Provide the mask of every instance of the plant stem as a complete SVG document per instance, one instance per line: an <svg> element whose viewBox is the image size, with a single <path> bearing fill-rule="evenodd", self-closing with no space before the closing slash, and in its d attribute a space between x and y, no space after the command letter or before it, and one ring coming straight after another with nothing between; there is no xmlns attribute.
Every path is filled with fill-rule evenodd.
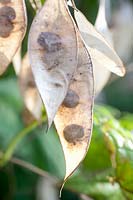
<svg viewBox="0 0 133 200"><path fill-rule="evenodd" d="M60 180L56 177L52 175L48 172L42 169L41 169L38 167L28 162L18 158L14 157L13 156L10 160L11 163L18 165L24 168L29 170L34 173L38 175L46 178L50 180L52 183L57 184L59 181ZM0 159L3 155L3 152L0 151Z"/></svg>
<svg viewBox="0 0 133 200"><path fill-rule="evenodd" d="M12 157L14 158L11 158L10 162L11 162L27 169L40 176L44 177L48 179L52 182L56 184L59 182L59 179L56 177L52 175L46 171L45 171L42 169L41 169L38 167L26 161L22 160L18 158Z"/></svg>
<svg viewBox="0 0 133 200"><path fill-rule="evenodd" d="M36 121L34 122L24 129L13 138L9 144L5 152L0 160L0 166L4 166L11 158L17 146L23 138L27 135L39 125L39 123L40 122ZM42 118L42 121L46 121L46 116Z"/></svg>

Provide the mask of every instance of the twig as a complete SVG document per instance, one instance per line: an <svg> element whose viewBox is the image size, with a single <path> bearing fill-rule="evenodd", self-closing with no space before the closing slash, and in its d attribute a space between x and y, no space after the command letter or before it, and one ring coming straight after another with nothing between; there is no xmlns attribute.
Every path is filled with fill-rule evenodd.
<svg viewBox="0 0 133 200"><path fill-rule="evenodd" d="M47 172L43 170L38 167L37 167L30 163L26 161L13 157L14 158L11 158L10 162L11 162L18 165L23 167L33 172L34 173L38 174L40 176L50 179L53 183L57 184L58 180L59 181L56 177L52 176Z"/></svg>
<svg viewBox="0 0 133 200"><path fill-rule="evenodd" d="M52 176L47 172L32 164L28 162L15 157L14 157L9 160L10 162L25 168L38 175L49 179L49 181L50 179L52 183L57 184L59 180L56 178L58 177ZM3 152L0 152L0 158L4 155Z"/></svg>

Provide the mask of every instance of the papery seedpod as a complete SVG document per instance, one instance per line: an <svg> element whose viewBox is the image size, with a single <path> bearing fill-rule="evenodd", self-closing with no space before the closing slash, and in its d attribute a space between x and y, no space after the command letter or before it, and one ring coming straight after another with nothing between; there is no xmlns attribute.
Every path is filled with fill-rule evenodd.
<svg viewBox="0 0 133 200"><path fill-rule="evenodd" d="M106 11L105 6L106 0L99 0L99 7L97 17L95 22L95 26L98 31L102 34L109 43L110 44L113 46L113 42L112 35L108 27L108 25L106 19ZM96 95L101 91L108 81L111 73L108 69L109 68L105 68L103 64L98 62L97 62L96 58L94 61L93 59L93 69L94 75L95 89L95 93Z"/></svg>
<svg viewBox="0 0 133 200"><path fill-rule="evenodd" d="M42 110L42 102L34 80L31 68L29 61L29 59L28 54L26 54L22 61L22 65L19 76L19 81L20 85L21 93L24 99L24 102L27 108L34 117L38 120L41 118Z"/></svg>
<svg viewBox="0 0 133 200"><path fill-rule="evenodd" d="M121 1L121 2L118 7L117 6L111 14L111 24L113 24L113 26L111 30L112 32L114 42L114 46L120 56L125 63L128 63L132 61L133 55L133 6L131 1Z"/></svg>
<svg viewBox="0 0 133 200"><path fill-rule="evenodd" d="M57 111L63 100L66 95L69 83L74 72L77 66L77 40L75 30L75 26L71 16L68 10L65 0L46 0L45 4L41 10L37 15L34 20L32 24L29 36L29 48L28 46L30 61L31 65L37 86L45 106L48 118L48 127L50 127Z"/></svg>
<svg viewBox="0 0 133 200"><path fill-rule="evenodd" d="M62 146L65 158L66 164L66 173L64 181L71 175L78 166L85 156L87 152L91 138L92 126L92 113L94 93L94 87L93 76L92 63L88 52L79 34L78 35L78 47L79 51L78 56L78 66L72 79L66 96L56 115L54 120L55 124Z"/></svg>
<svg viewBox="0 0 133 200"><path fill-rule="evenodd" d="M0 75L5 71L7 67L10 63L13 57L17 51L20 46L24 36L26 29L26 22L27 24L26 17L26 13L24 0L14 0L16 1L10 0L0 0Z"/></svg>
<svg viewBox="0 0 133 200"><path fill-rule="evenodd" d="M85 42L87 48L90 54L93 63L96 59L96 63L105 67L112 72L120 76L124 76L125 72L125 69L121 60L112 47L105 39L95 28L86 18L80 11L74 10L76 20L78 25L78 27Z"/></svg>
<svg viewBox="0 0 133 200"><path fill-rule="evenodd" d="M99 31L101 35L103 35L109 44L111 44L112 47L113 45L113 41L112 34L108 26L108 24L106 18L106 12L110 12L110 8L111 9L109 6L107 11L106 9L106 0L99 0L99 7L95 23L95 27L97 31L98 29L98 33Z"/></svg>

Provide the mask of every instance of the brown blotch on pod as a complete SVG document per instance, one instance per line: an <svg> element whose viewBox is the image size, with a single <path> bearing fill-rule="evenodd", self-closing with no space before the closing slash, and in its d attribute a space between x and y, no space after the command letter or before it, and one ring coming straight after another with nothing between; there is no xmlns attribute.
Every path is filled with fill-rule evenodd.
<svg viewBox="0 0 133 200"><path fill-rule="evenodd" d="M50 32L41 32L39 36L37 41L42 48L43 46L44 50L46 50L48 53L52 53L58 51L62 49L62 45L60 36L57 34Z"/></svg>
<svg viewBox="0 0 133 200"><path fill-rule="evenodd" d="M64 137L67 142L75 144L77 144L75 143L81 141L82 137L83 139L84 133L84 128L81 126L76 124L72 124L67 126L66 126L63 132L64 133Z"/></svg>
<svg viewBox="0 0 133 200"><path fill-rule="evenodd" d="M0 9L0 37L6 38L7 37L8 37L14 28L14 26L12 20L14 20L16 17L16 13L14 9L11 7L5 6L1 8Z"/></svg>

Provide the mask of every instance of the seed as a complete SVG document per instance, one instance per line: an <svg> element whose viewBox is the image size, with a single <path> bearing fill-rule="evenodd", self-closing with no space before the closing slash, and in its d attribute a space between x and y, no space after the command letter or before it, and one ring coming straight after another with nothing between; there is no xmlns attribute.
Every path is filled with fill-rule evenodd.
<svg viewBox="0 0 133 200"><path fill-rule="evenodd" d="M67 126L66 126L63 132L64 134L64 138L65 138L67 142L72 143L74 143L75 145L76 142L81 140L81 139L84 135L84 130L82 126L76 124L72 124Z"/></svg>
<svg viewBox="0 0 133 200"><path fill-rule="evenodd" d="M62 48L62 45L60 36L54 33L50 32L41 32L39 36L37 42L40 43L38 44L44 48L44 50L45 50L50 53L58 51Z"/></svg>
<svg viewBox="0 0 133 200"><path fill-rule="evenodd" d="M56 88L62 87L63 86L59 83L56 83L54 84Z"/></svg>
<svg viewBox="0 0 133 200"><path fill-rule="evenodd" d="M0 37L5 37L5 38L9 36L14 27L13 22L12 24L12 19L13 21L16 17L15 10L13 8L6 6L4 8L3 6L0 10Z"/></svg>
<svg viewBox="0 0 133 200"><path fill-rule="evenodd" d="M15 10L11 7L7 6L5 6L1 8L0 11L0 16L4 16L5 17L9 20L11 21L15 19L16 18L16 14Z"/></svg>
<svg viewBox="0 0 133 200"><path fill-rule="evenodd" d="M2 16L0 16L0 36L2 37L6 37L4 38L8 37L13 29L13 26L11 22L6 18Z"/></svg>
<svg viewBox="0 0 133 200"><path fill-rule="evenodd" d="M76 107L79 103L79 98L78 94L74 91L73 90L69 90L67 93L67 94L63 102L63 104L65 107L72 108Z"/></svg>

